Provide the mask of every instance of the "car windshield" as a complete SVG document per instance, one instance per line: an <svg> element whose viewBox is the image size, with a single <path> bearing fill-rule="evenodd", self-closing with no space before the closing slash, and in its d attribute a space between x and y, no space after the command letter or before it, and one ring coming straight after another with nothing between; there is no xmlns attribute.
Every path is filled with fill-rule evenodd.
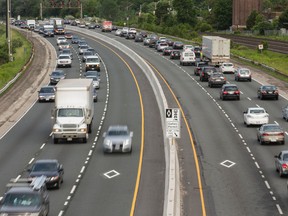
<svg viewBox="0 0 288 216"><path fill-rule="evenodd" d="M60 76L64 74L62 72L54 71L56 72L52 72L52 76Z"/></svg>
<svg viewBox="0 0 288 216"><path fill-rule="evenodd" d="M54 89L49 87L44 87L46 88L41 88L40 91L40 93L54 93Z"/></svg>
<svg viewBox="0 0 288 216"><path fill-rule="evenodd" d="M250 113L257 114L265 113L266 112L262 109L252 109L251 108Z"/></svg>
<svg viewBox="0 0 288 216"><path fill-rule="evenodd" d="M250 71L248 70L242 70L244 69L240 70L240 74L245 75L249 74Z"/></svg>
<svg viewBox="0 0 288 216"><path fill-rule="evenodd" d="M108 133L109 136L116 136L127 135L128 133L128 131L124 130L110 130Z"/></svg>
<svg viewBox="0 0 288 216"><path fill-rule="evenodd" d="M88 63L98 63L99 61L99 59L97 58L87 58L86 61Z"/></svg>
<svg viewBox="0 0 288 216"><path fill-rule="evenodd" d="M262 86L263 90L276 90L276 87L274 86L263 86L263 88Z"/></svg>
<svg viewBox="0 0 288 216"><path fill-rule="evenodd" d="M38 206L40 205L40 198L38 195L26 193L8 193L3 202L3 205L6 206L21 207Z"/></svg>
<svg viewBox="0 0 288 216"><path fill-rule="evenodd" d="M71 58L67 55L61 55L60 54L59 59L69 59Z"/></svg>
<svg viewBox="0 0 288 216"><path fill-rule="evenodd" d="M83 55L86 56L93 55L93 53L89 51L88 52L84 52Z"/></svg>
<svg viewBox="0 0 288 216"><path fill-rule="evenodd" d="M57 171L57 164L55 163L35 163L33 167L32 168L32 172L50 171Z"/></svg>
<svg viewBox="0 0 288 216"><path fill-rule="evenodd" d="M64 109L59 109L58 112L58 117L83 117L83 110L81 109L65 108L66 109L62 108Z"/></svg>
<svg viewBox="0 0 288 216"><path fill-rule="evenodd" d="M268 126L263 126L263 130L266 131L276 132L281 131L281 128L277 125L266 125Z"/></svg>
<svg viewBox="0 0 288 216"><path fill-rule="evenodd" d="M239 89L235 86L228 86L224 88L226 89L224 90L229 91L236 91Z"/></svg>

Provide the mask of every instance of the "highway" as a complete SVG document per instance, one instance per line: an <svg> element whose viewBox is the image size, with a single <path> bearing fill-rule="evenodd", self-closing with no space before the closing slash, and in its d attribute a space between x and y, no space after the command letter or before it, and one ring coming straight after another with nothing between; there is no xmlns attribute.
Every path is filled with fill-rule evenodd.
<svg viewBox="0 0 288 216"><path fill-rule="evenodd" d="M287 126L281 115L281 108L287 104L287 100L281 97L279 101L269 100L258 100L256 93L257 89L260 85L257 81L237 83L241 91L241 101L220 101L219 96L219 88L209 88L207 83L199 82L199 78L193 75L193 67L179 67L179 61L170 61L167 57L163 57L153 49L148 48L131 40L117 37L112 33L108 35L128 46L157 68L165 79L171 86L183 109L193 133L194 143L197 148L197 155L201 163L206 211L207 215L287 215L287 205L285 201L287 196L286 178L280 178L275 169L273 157L286 147L279 145L268 145L262 146L257 142L256 135L257 127L246 127L243 122L243 112L246 108L256 106L264 107L270 115L270 122L278 122L287 132ZM182 214L193 215L194 210L200 208L198 203L194 201L199 188L195 178L194 161L192 157L193 153L183 125L183 136L178 142L179 158L182 174L181 179L182 195ZM229 83L235 83L233 75L226 75ZM171 106L176 104L170 100Z"/></svg>
<svg viewBox="0 0 288 216"><path fill-rule="evenodd" d="M25 169L35 160L41 158L56 158L65 166L64 185L58 190L50 190L50 215L85 215L98 214L103 216L142 215L162 215L165 196L165 159L163 131L160 118L160 111L150 83L138 64L120 50L100 40L98 34L105 35L124 44L143 58L155 73L164 91L169 107L179 107L182 112L181 138L176 141L180 169L181 215L241 216L246 215L284 215L288 214L286 178L280 178L274 168L274 156L287 147L280 145L260 145L256 138L256 127L246 127L243 122L243 112L247 107L260 106L265 108L270 115L270 122L277 122L288 132L287 124L281 117L281 109L288 101L281 96L279 101L269 100L262 101L257 98L256 91L260 84L255 79L251 82L236 82L241 91L241 101L220 101L219 96L220 88L209 88L207 82L199 82L199 77L194 76L194 67L188 66L180 67L178 60L171 60L152 49L130 40L114 36L114 33L101 33L99 29L89 31L74 27L69 27L83 36L90 46L96 49L102 59L101 68L101 82L98 94L98 101L95 105L96 114L94 119L93 130L87 144L73 143L53 144L51 138L52 122L49 115L54 103L35 103L27 113L0 141L1 148L0 155L0 193L5 193L5 186L10 178L26 175ZM102 133L112 124L127 124L134 133L132 154L102 154ZM73 45L75 53L72 68L65 70L68 78L83 77L83 66L76 57L77 46ZM225 75L230 83L235 83L233 75ZM56 49L56 38L47 38ZM198 161L201 174L197 173ZM89 37L82 34L90 31ZM204 195L202 203L201 197L202 191Z"/></svg>

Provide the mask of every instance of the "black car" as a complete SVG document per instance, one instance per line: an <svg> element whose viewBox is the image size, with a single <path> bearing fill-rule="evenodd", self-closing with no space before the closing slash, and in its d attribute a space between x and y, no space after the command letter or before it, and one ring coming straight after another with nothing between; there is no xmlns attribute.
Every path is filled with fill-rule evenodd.
<svg viewBox="0 0 288 216"><path fill-rule="evenodd" d="M176 41L173 43L173 49L183 49L184 44L182 43L184 42Z"/></svg>
<svg viewBox="0 0 288 216"><path fill-rule="evenodd" d="M117 26L112 25L112 31L115 31L119 28Z"/></svg>
<svg viewBox="0 0 288 216"><path fill-rule="evenodd" d="M263 85L259 87L257 91L257 97L262 100L263 99L268 98L278 100L279 96L279 93L277 87L274 85Z"/></svg>
<svg viewBox="0 0 288 216"><path fill-rule="evenodd" d="M64 170L63 165L58 162L58 160L54 159L42 159L35 161L35 162L30 169L26 170L29 172L29 178L33 178L41 176L46 176L46 187L49 188L55 188L59 189L63 181Z"/></svg>
<svg viewBox="0 0 288 216"><path fill-rule="evenodd" d="M181 52L178 50L172 50L170 54L170 59L180 59Z"/></svg>
<svg viewBox="0 0 288 216"><path fill-rule="evenodd" d="M65 78L66 76L66 75L63 70L57 70L53 71L50 75L50 84L54 85L58 83L60 80Z"/></svg>
<svg viewBox="0 0 288 216"><path fill-rule="evenodd" d="M147 32L143 31L139 32L140 36L141 34L143 38L146 38L147 36Z"/></svg>
<svg viewBox="0 0 288 216"><path fill-rule="evenodd" d="M79 37L75 35L73 35L71 41L72 44L78 44L79 40Z"/></svg>
<svg viewBox="0 0 288 216"><path fill-rule="evenodd" d="M201 71L202 71L203 66L204 67L207 67L209 62L207 61L199 61L198 63L197 61L194 69L194 75L199 76Z"/></svg>
<svg viewBox="0 0 288 216"><path fill-rule="evenodd" d="M212 73L216 73L218 72L216 68L211 66L204 66L206 67L201 67L200 71L199 72L200 80L201 82L206 81L208 81L209 78Z"/></svg>
<svg viewBox="0 0 288 216"><path fill-rule="evenodd" d="M221 89L220 94L220 99L224 100L227 99L233 99L240 100L240 92L237 86L238 85L232 84L224 84Z"/></svg>
<svg viewBox="0 0 288 216"><path fill-rule="evenodd" d="M45 31L44 29L43 36L46 37L54 37L54 30L52 29L46 29Z"/></svg>
<svg viewBox="0 0 288 216"><path fill-rule="evenodd" d="M135 39L135 35L137 34L130 32L128 32L125 37L127 39Z"/></svg>
<svg viewBox="0 0 288 216"><path fill-rule="evenodd" d="M173 48L171 47L165 47L163 50L163 55L170 56L170 55L173 50Z"/></svg>
<svg viewBox="0 0 288 216"><path fill-rule="evenodd" d="M140 34L136 34L135 37L134 41L137 42L143 42L143 36Z"/></svg>

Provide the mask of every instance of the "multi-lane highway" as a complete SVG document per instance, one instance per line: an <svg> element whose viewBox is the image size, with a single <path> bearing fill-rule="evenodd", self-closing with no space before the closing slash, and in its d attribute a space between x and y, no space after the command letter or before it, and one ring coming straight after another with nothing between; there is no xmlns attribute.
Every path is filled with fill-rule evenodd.
<svg viewBox="0 0 288 216"><path fill-rule="evenodd" d="M36 103L18 123L0 140L0 171L1 175L0 188L2 195L9 179L20 175L25 176L25 170L33 160L41 158L56 158L65 166L64 183L60 189L49 191L51 203L50 215L128 215L162 215L165 198L165 170L166 172L163 130L157 101L152 88L139 62L132 61L136 57L117 48L117 42L123 44L139 55L151 68L160 82L169 107L180 107L182 115L181 139L176 140L179 165L180 182L178 182L181 197L180 215L216 215L220 216L257 215L283 215L288 214L286 178L280 178L274 168L274 156L287 145L260 145L256 138L257 127L246 127L243 122L243 112L247 107L260 106L268 110L270 122L277 122L288 132L287 123L282 119L281 108L288 102L282 96L278 101L270 100L258 100L256 91L260 84L255 79L251 82L236 82L242 92L240 101L223 101L219 99L219 88L209 88L207 82L199 82L199 77L194 76L194 66L180 67L178 60L171 60L152 49L130 40L118 37L111 33L102 33L98 30L85 30L75 27L68 27L86 40L101 56L101 86L98 92L98 101L95 105L96 114L94 119L93 130L86 144L78 143L53 144L51 138L52 122L50 118L53 103ZM112 124L127 124L134 133L132 154L102 154L102 133ZM77 45L73 45L74 57L71 69L64 69L68 78L83 78L83 65L77 57ZM101 34L115 40L116 47L100 39ZM235 83L233 75L226 75L228 83ZM48 38L52 45L57 49L55 38Z"/></svg>

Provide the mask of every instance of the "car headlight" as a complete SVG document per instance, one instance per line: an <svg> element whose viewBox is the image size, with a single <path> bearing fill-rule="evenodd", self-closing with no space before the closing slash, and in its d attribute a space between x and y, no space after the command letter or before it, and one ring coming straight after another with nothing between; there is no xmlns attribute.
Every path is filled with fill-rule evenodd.
<svg viewBox="0 0 288 216"><path fill-rule="evenodd" d="M59 179L59 176L54 176L46 178L49 180L47 181L55 181Z"/></svg>
<svg viewBox="0 0 288 216"><path fill-rule="evenodd" d="M110 145L112 144L112 141L108 139L106 140L105 141L105 145L111 146Z"/></svg>
<svg viewBox="0 0 288 216"><path fill-rule="evenodd" d="M127 138L124 142L124 145L128 145L130 142L129 138L128 140Z"/></svg>

